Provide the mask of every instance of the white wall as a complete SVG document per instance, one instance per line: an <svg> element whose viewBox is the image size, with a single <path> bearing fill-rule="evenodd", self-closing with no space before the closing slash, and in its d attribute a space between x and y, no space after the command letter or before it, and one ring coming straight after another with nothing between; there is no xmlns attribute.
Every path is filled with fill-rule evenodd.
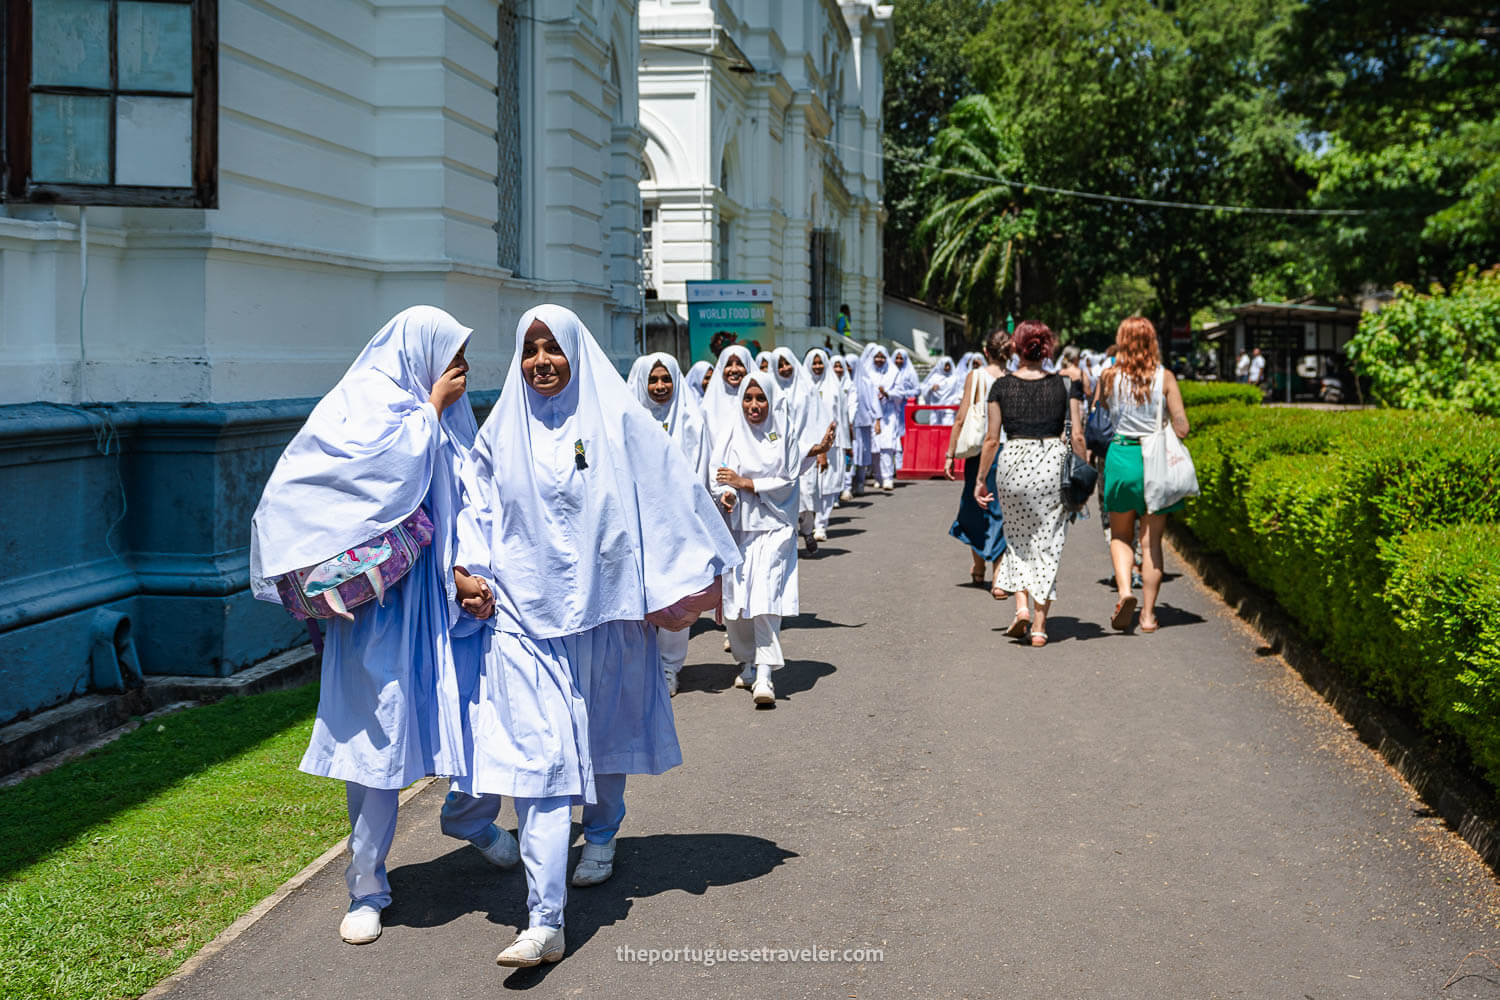
<svg viewBox="0 0 1500 1000"><path fill-rule="evenodd" d="M515 321L528 306L548 299L573 307L617 360L633 358L638 317L639 133L632 68L639 58L635 0L534 0L543 20L572 16L564 25L521 19L524 224L521 276L497 266L497 0L458 0L420 5L379 0L221 0L219 206L216 210L88 208L88 284L82 319L88 400L234 401L315 395L325 392L380 323L405 305L440 304L477 331L469 353L475 386L498 385L509 362ZM0 403L80 400L80 209L9 205L0 209ZM624 71L614 87L607 59L612 49Z"/></svg>

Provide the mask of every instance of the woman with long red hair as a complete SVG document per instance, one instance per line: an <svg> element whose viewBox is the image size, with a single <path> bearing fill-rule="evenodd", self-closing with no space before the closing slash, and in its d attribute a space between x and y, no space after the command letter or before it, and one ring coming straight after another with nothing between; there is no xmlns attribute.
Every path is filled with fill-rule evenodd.
<svg viewBox="0 0 1500 1000"><path fill-rule="evenodd" d="M1137 601L1131 590L1136 528L1139 521L1141 535L1143 591L1139 617L1140 631L1149 633L1157 631L1156 606L1163 575L1162 538L1168 514L1181 509L1181 501L1159 512L1146 509L1141 440L1160 426L1165 411L1178 438L1185 438L1190 429L1176 377L1161 364L1156 330L1149 320L1138 316L1125 319L1118 328L1116 363L1104 371L1096 389L1096 401L1108 407L1115 433L1106 457L1103 481L1103 506L1110 520L1110 547L1118 594L1110 626L1124 632L1133 627Z"/></svg>

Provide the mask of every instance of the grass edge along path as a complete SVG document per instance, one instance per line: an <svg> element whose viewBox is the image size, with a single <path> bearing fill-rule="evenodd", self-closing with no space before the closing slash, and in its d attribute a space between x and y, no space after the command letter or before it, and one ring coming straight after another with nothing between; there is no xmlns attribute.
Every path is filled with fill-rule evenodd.
<svg viewBox="0 0 1500 1000"><path fill-rule="evenodd" d="M238 698L158 718L89 755L0 792L0 967L5 970L0 996L66 1000L140 996L346 833L347 817L341 784L295 770L308 739L317 702L317 685Z"/></svg>

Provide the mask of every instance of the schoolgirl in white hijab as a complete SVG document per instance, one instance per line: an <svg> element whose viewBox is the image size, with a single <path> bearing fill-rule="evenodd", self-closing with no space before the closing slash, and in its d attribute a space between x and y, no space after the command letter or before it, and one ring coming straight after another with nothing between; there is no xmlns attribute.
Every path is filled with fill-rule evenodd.
<svg viewBox="0 0 1500 1000"><path fill-rule="evenodd" d="M831 446L834 429L832 412L824 407L821 397L814 391L794 353L787 347L778 347L772 353L770 373L777 381L777 399L786 409L788 432L796 439L802 456L799 467L798 507L800 532L806 540L808 553L816 552L817 541L814 537L814 497L802 487L801 476L816 467L818 458L824 456Z"/></svg>
<svg viewBox="0 0 1500 1000"><path fill-rule="evenodd" d="M920 390L920 383L909 354L904 348L896 348L891 354L891 366L895 371L885 399L885 410L894 414L894 423L896 428L895 451L893 458L894 470L900 470L904 462L904 440L906 433L906 402L917 396ZM882 484L888 493L894 484L894 474L891 479Z"/></svg>
<svg viewBox="0 0 1500 1000"><path fill-rule="evenodd" d="M843 419L845 423L845 436L842 491L839 496L839 501L846 502L853 499L852 489L854 473L853 448L854 427L853 422L856 405L856 395L854 375L858 359L849 355L839 355L832 358L833 369L838 378L838 383L844 400Z"/></svg>
<svg viewBox="0 0 1500 1000"><path fill-rule="evenodd" d="M801 488L803 503L810 511L812 539L815 543L827 540L827 529L832 510L844 486L845 451L850 444L847 398L826 353L819 348L809 352L803 363L803 375L834 425L833 447L803 473Z"/></svg>
<svg viewBox="0 0 1500 1000"><path fill-rule="evenodd" d="M891 366L882 346L872 343L866 346L853 370L853 473L853 496L864 496L864 479L872 473L878 485L880 455L879 434L886 428L880 419L880 379L886 378L886 373ZM876 367L876 358L880 358L880 364Z"/></svg>
<svg viewBox="0 0 1500 1000"><path fill-rule="evenodd" d="M743 668L734 686L751 688L756 706L775 705L772 669L784 663L779 637L782 616L798 614L797 548L795 528L797 517L797 474L803 458L801 448L787 426L786 409L775 402L779 390L774 376L752 371L741 383L738 395L741 410L739 420L716 446L713 494L726 512L730 528L744 561L724 573L722 610L733 656Z"/></svg>
<svg viewBox="0 0 1500 1000"><path fill-rule="evenodd" d="M707 427L698 398L684 387L684 378L674 357L665 353L656 353L638 358L631 368L628 384L646 410L662 425L684 454L697 482L706 484L710 453ZM675 696L679 686L679 675L688 650L689 630L658 629L657 644L669 696Z"/></svg>
<svg viewBox="0 0 1500 1000"><path fill-rule="evenodd" d="M959 370L950 357L945 355L938 358L922 387L921 398L927 405L940 406L957 406L961 399L966 373ZM933 425L950 426L954 423L955 411L935 411Z"/></svg>
<svg viewBox="0 0 1500 1000"><path fill-rule="evenodd" d="M479 432L472 456L482 502L467 512L460 530L460 562L493 589L494 614L483 633L483 668L477 697L469 705L473 763L444 808L445 831L457 836L493 820L503 794L515 797L529 888L529 926L496 960L504 966L523 966L561 959L571 805L582 803L585 844L572 884L595 885L611 875L615 835L623 818L625 775L661 773L682 761L654 637L646 622L672 610L667 627L686 627L693 618L675 611L689 595L710 596L720 575L741 560L717 510L679 448L637 401L576 314L560 306L543 304L525 313L517 326L515 354L499 401Z"/></svg>
<svg viewBox="0 0 1500 1000"><path fill-rule="evenodd" d="M327 620L317 717L300 770L345 781L351 830L346 880L352 902L339 930L349 943L373 942L381 932L380 913L392 900L384 863L395 829L398 791L423 776L464 774L461 691L449 630L458 613L454 599L477 596L477 583L467 578L461 592L454 577L458 514L473 486L467 456L477 426L466 393L464 349L472 332L441 309L418 305L396 315L376 334L290 442L272 472L251 521L250 562L254 596L277 603L276 577L322 562L381 535L424 507L434 525L434 538L405 576L377 601L354 608L350 617ZM518 852L510 836L490 824L473 832L491 862L514 865Z"/></svg>
<svg viewBox="0 0 1500 1000"><path fill-rule="evenodd" d="M740 383L746 374L756 369L755 363L748 349L739 345L731 345L720 352L703 401L704 416L709 429L711 451L716 450L723 437L734 427L738 417L739 404L738 399Z"/></svg>
<svg viewBox="0 0 1500 1000"><path fill-rule="evenodd" d="M687 383L695 398L701 402L706 390L707 380L713 370L713 364L704 360L694 362L686 374Z"/></svg>

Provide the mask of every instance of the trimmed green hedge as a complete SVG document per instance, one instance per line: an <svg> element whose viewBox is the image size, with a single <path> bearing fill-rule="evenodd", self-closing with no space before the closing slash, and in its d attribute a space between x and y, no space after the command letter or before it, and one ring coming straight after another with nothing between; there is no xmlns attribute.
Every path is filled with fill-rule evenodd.
<svg viewBox="0 0 1500 1000"><path fill-rule="evenodd" d="M1260 390L1252 385L1229 382L1179 380L1179 386L1186 406L1228 403L1253 406L1261 404L1262 398Z"/></svg>
<svg viewBox="0 0 1500 1000"><path fill-rule="evenodd" d="M1332 412L1220 404L1190 407L1193 435L1189 438L1202 492L1185 510L1184 523L1206 546L1223 554L1271 593L1336 662L1373 695L1412 710L1437 734L1458 736L1491 782L1500 790L1500 471L1500 420L1407 411Z"/></svg>

